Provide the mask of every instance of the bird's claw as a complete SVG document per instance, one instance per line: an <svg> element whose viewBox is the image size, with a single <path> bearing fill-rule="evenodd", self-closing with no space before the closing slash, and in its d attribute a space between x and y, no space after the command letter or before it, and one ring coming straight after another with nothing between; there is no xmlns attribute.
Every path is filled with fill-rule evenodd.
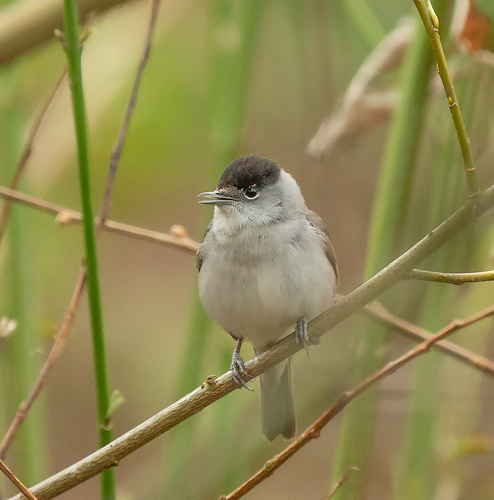
<svg viewBox="0 0 494 500"><path fill-rule="evenodd" d="M250 391L254 391L243 379L242 375L249 376L243 360L238 353L234 352L232 356L231 370L233 374L233 378L235 382L236 382L238 386L243 387Z"/></svg>
<svg viewBox="0 0 494 500"><path fill-rule="evenodd" d="M297 343L302 343L305 350L309 357L308 349L311 344L311 342L308 331L308 321L303 318L298 320L296 325L295 334Z"/></svg>

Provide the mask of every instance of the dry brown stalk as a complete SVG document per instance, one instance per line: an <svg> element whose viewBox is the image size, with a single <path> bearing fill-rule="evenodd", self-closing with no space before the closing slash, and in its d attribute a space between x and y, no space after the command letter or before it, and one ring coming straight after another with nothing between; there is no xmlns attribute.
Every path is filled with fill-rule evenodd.
<svg viewBox="0 0 494 500"><path fill-rule="evenodd" d="M28 500L38 500L36 496L29 491L23 484L13 473L6 465L1 459L0 461L0 469L5 475L17 488Z"/></svg>
<svg viewBox="0 0 494 500"><path fill-rule="evenodd" d="M66 69L65 69L49 96L43 104L34 121L31 127L22 153L12 180L10 186L12 190L16 189L24 172L33 149L33 145L41 124L48 109L56 95L66 75ZM11 209L11 202L7 200L4 204L0 216L0 240L2 238L7 220Z"/></svg>
<svg viewBox="0 0 494 500"><path fill-rule="evenodd" d="M342 476L329 492L324 498L323 500L331 500L335 494L347 480L350 476L351 472L360 470L356 467L350 467Z"/></svg>
<svg viewBox="0 0 494 500"><path fill-rule="evenodd" d="M352 389L340 395L337 401L327 410L292 443L281 452L268 461L260 470L235 490L226 496L220 497L220 500L232 500L239 499L271 475L299 450L312 440L318 438L323 428L355 398L370 387L390 375L415 358L429 351L435 344L454 332L490 316L494 315L494 305L463 320L454 320L434 335L406 353L402 356L391 362L376 372Z"/></svg>
<svg viewBox="0 0 494 500"><path fill-rule="evenodd" d="M195 254L200 244L193 240L186 235L169 234L142 228L106 219L103 229L112 233L134 237L142 240L180 248ZM0 186L0 197L47 213L56 214L56 219L59 224L63 226L74 224L80 224L82 220L82 214L76 211L41 199L33 196L18 192L2 186ZM100 218L95 218L97 224Z"/></svg>

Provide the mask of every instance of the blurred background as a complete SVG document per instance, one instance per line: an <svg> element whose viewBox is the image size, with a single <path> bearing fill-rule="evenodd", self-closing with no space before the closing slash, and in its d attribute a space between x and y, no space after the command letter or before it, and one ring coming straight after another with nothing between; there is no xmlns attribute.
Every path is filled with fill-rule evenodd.
<svg viewBox="0 0 494 500"><path fill-rule="evenodd" d="M298 180L309 207L323 217L339 257L342 294L347 294L463 205L466 190L461 153L424 30L412 0L305 0L163 0L155 37L122 157L111 205L110 219L165 232L174 224L182 224L192 238L200 241L213 211L197 204L197 194L214 188L224 168L237 156L254 154L275 159ZM350 406L311 443L245 498L254 499L321 499L349 466L359 466L335 499L486 499L494 497L494 389L491 378L442 354L431 353L411 363ZM235 343L220 329L206 320L197 299L197 277L192 253L118 235L103 234L98 244L110 386L123 394L125 401L113 417L116 438L200 385L208 375L226 372ZM0 248L0 315L18 320L18 327L0 351L0 436L4 435L21 401L25 399L52 345L75 286L83 251L80 226L59 227L52 216L18 205L12 211ZM268 445L261 432L257 381L254 394L238 390L124 459L116 470L118 500L175 499L212 499L233 490L287 444L280 439ZM85 457L98 447L91 338L85 297L63 353L10 451L7 462L25 484L31 485ZM128 1L94 17L83 54L84 86L89 118L93 200L97 208L103 194L111 148L116 141L141 52L149 13L149 1ZM355 383L412 347L413 343L356 314L323 337L321 345L294 357L294 389L300 432ZM493 183L494 77L490 49L493 12L488 2L434 1L441 23L441 33L470 137L482 188ZM57 84L66 65L61 43L53 39L0 66L0 184L9 186L33 120ZM73 209L81 210L70 95L65 78L44 116L19 190ZM469 315L492 303L494 284L484 283L455 288L447 284L402 282L381 299L391 311L434 332L454 318ZM489 212L423 264L426 269L461 272L492 269L494 230ZM478 354L494 359L492 323L489 319L450 338ZM98 477L60 496L64 499L98 498ZM27 12L38 2L22 0L0 9L0 18L19 6ZM483 39L471 38L473 12L480 15ZM2 499L16 493L3 476L0 481ZM245 360L253 355L250 345L243 347ZM366 60L368 72L355 76ZM318 129L329 116L333 117L325 129ZM381 43L393 29L396 37Z"/></svg>

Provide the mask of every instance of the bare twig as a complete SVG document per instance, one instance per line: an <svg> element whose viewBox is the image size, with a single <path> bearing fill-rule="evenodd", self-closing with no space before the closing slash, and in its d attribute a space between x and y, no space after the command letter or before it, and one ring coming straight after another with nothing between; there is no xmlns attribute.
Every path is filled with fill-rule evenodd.
<svg viewBox="0 0 494 500"><path fill-rule="evenodd" d="M51 499L96 475L106 468L116 466L120 460L239 387L234 382L231 371L217 378L213 376L209 377L203 385L104 447L64 470L35 486L33 490L40 500ZM351 315L402 279L412 269L475 219L468 202L459 210L410 249L365 283L313 320L308 325L311 340L316 343L322 335ZM248 374L246 381L258 376L276 364L298 352L303 347L296 342L294 332L267 351L246 363ZM483 194L477 210L476 218L494 206L494 185ZM435 338L427 340L432 344L440 339ZM22 500L19 496L10 500Z"/></svg>
<svg viewBox="0 0 494 500"><path fill-rule="evenodd" d="M351 473L351 472L361 470L357 467L350 467L343 475L339 480L332 488L329 492L324 498L323 500L331 500L337 491L346 481L349 477Z"/></svg>
<svg viewBox="0 0 494 500"><path fill-rule="evenodd" d="M442 81L447 98L449 107L454 123L463 157L464 165L468 187L469 197L478 198L480 191L469 140L456 95L439 34L439 21L433 12L431 4L425 0L413 0L428 34L437 63L438 72Z"/></svg>
<svg viewBox="0 0 494 500"><path fill-rule="evenodd" d="M416 325L394 315L389 312L378 302L367 305L363 308L363 312L385 325L390 327L410 339L419 342L430 339L433 335L426 330ZM482 356L476 354L447 340L443 340L433 345L434 348L464 363L482 371L489 376L494 377L494 362Z"/></svg>
<svg viewBox="0 0 494 500"><path fill-rule="evenodd" d="M61 353L74 321L86 283L87 273L86 265L82 264L72 298L59 331L56 336L55 342L49 355L43 367L27 400L23 401L0 446L0 458L4 457L14 437L44 385L47 377ZM151 0L151 10L143 52L136 76L137 86L135 82L132 90L124 121L122 125L118 140L110 160L110 165L104 197L100 212L103 216L107 215L116 173L132 112L135 106L136 97L144 68L149 55L151 40L158 12L159 0ZM42 200L36 200L35 204L33 198L23 194L24 203L41 208L46 211L60 213L60 207ZM81 214L70 210L63 210L64 215L82 219ZM98 229L103 227L103 221L99 218ZM1 188L4 192L7 188ZM12 191L8 194L12 197Z"/></svg>
<svg viewBox="0 0 494 500"><path fill-rule="evenodd" d="M199 244L186 235L168 234L142 228L106 219L103 229L109 232L117 234L130 236L139 239L169 246L177 247L193 253L197 251ZM82 220L82 214L76 211L41 199L33 196L18 192L2 186L0 186L0 197L33 208L52 214L56 214L56 219L61 225L80 224ZM98 217L94 221L98 223Z"/></svg>
<svg viewBox="0 0 494 500"><path fill-rule="evenodd" d="M0 445L0 459L4 459L9 448L16 434L26 417L28 412L44 386L47 377L61 353L74 321L76 312L79 306L86 280L85 266L83 266L80 271L78 279L73 295L61 326L57 334L52 348L42 368L27 399L21 403L17 412L9 428Z"/></svg>
<svg viewBox="0 0 494 500"><path fill-rule="evenodd" d="M415 269L410 272L409 277L411 279L444 283L460 286L466 283L473 283L493 281L494 279L494 270L489 271L466 273L448 273L427 271L423 270Z"/></svg>
<svg viewBox="0 0 494 500"><path fill-rule="evenodd" d="M5 464L1 459L0 461L0 469L5 475L17 488L28 500L38 500L35 495L30 492Z"/></svg>
<svg viewBox="0 0 494 500"><path fill-rule="evenodd" d="M124 118L117 141L111 153L110 158L108 176L103 199L99 215L100 219L100 228L108 216L111 196L118 166L120 161L121 155L129 127L131 118L136 104L139 89L143 73L149 57L154 32L158 15L160 0L152 0L146 35L143 49L134 81L133 86L127 106Z"/></svg>
<svg viewBox="0 0 494 500"><path fill-rule="evenodd" d="M221 500L235 500L243 496L268 477L304 446L312 440L318 438L323 428L355 398L370 387L393 373L418 356L428 352L433 345L448 335L460 329L494 314L494 305L463 320L455 320L442 329L438 333L409 351L405 354L376 372L352 389L342 394L334 404L327 410L293 442L281 452L268 461L260 470L239 487L227 496L221 497Z"/></svg>
<svg viewBox="0 0 494 500"><path fill-rule="evenodd" d="M10 187L13 191L17 188L33 149L33 145L39 129L45 115L49 107L57 93L66 75L66 68L63 72L56 85L38 113L30 129L26 142L11 183ZM4 233L5 225L11 210L11 203L7 200L3 206L0 216L0 241Z"/></svg>

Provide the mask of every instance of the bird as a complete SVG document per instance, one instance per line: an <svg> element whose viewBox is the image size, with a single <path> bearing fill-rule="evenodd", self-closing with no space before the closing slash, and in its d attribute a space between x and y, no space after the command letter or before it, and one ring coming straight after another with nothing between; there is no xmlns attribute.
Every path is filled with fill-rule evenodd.
<svg viewBox="0 0 494 500"><path fill-rule="evenodd" d="M200 203L214 206L214 214L196 256L199 296L206 314L237 342L232 357L231 370L237 385L251 390L242 377L248 374L239 351L245 339L251 342L256 356L266 351L283 338L295 330L297 342L302 343L307 351L309 345L308 322L333 305L339 278L336 254L322 219L314 212L308 209L296 180L273 160L250 155L238 158L230 163L224 171L215 191L200 193ZM269 442L279 435L286 439L292 439L296 432L296 418L292 390L290 357L260 375L262 432Z"/></svg>

